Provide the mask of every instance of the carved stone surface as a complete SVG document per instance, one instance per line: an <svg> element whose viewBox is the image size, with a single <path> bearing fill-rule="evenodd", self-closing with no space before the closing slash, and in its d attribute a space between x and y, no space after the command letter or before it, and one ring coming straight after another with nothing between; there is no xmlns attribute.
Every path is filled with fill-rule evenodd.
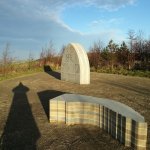
<svg viewBox="0 0 150 150"><path fill-rule="evenodd" d="M61 80L68 81L75 83L82 84L90 84L90 72L89 61L86 53L83 47L80 45L76 43L71 43L66 47L64 52L63 54L61 66Z"/></svg>

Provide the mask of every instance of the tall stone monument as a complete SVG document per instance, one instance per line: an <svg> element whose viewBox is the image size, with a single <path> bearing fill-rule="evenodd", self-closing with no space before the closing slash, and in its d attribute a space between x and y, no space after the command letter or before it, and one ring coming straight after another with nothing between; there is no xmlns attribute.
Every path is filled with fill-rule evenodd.
<svg viewBox="0 0 150 150"><path fill-rule="evenodd" d="M61 68L61 80L68 81L75 83L82 84L90 84L90 72L89 61L87 55L87 54L84 49L80 44L76 43L71 43L69 44L68 44L64 51L62 59Z"/></svg>

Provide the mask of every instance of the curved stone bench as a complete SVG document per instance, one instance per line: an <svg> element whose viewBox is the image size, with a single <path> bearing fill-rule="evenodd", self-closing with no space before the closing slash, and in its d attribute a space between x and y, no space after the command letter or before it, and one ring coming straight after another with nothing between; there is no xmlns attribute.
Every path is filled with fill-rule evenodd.
<svg viewBox="0 0 150 150"><path fill-rule="evenodd" d="M107 99L81 95L73 94L65 94L52 99L51 98L49 105L50 105L49 118L50 122L58 122L56 123L62 122L68 124L68 125L73 124L87 124L99 126L101 128L107 131L112 137L116 139L121 143L122 143L126 146L129 146L137 149L144 150L146 149L147 135L147 124L144 120L144 117L142 116L131 108L126 105L122 104L122 103Z"/></svg>

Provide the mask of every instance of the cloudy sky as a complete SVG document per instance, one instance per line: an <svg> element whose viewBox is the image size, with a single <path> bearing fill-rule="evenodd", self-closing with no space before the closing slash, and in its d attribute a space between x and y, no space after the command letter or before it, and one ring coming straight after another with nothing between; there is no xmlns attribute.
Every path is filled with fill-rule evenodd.
<svg viewBox="0 0 150 150"><path fill-rule="evenodd" d="M12 53L15 57L19 59L23 59L28 58L29 52L31 52L35 58L38 58L40 53L41 49L47 45L49 41L52 41L57 52L61 49L62 45L67 44L71 42L77 42L81 44L88 50L94 41L102 40L105 45L111 39L118 43L124 40L127 40L127 33L129 29L133 29L136 31L140 30L144 31L144 35L147 37L150 37L150 23L149 19L150 9L150 0L0 0L0 53L4 49L7 42L11 43L10 44L10 49Z"/></svg>

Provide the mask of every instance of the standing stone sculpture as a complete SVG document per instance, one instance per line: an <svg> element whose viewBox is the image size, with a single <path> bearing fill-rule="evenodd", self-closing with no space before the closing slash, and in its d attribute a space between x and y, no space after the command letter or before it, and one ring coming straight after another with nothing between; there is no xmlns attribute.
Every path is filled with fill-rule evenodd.
<svg viewBox="0 0 150 150"><path fill-rule="evenodd" d="M84 49L80 44L74 43L70 43L65 49L63 54L61 66L61 80L68 81L75 83L82 84L90 84L90 72L89 61L87 55L87 54Z"/></svg>

